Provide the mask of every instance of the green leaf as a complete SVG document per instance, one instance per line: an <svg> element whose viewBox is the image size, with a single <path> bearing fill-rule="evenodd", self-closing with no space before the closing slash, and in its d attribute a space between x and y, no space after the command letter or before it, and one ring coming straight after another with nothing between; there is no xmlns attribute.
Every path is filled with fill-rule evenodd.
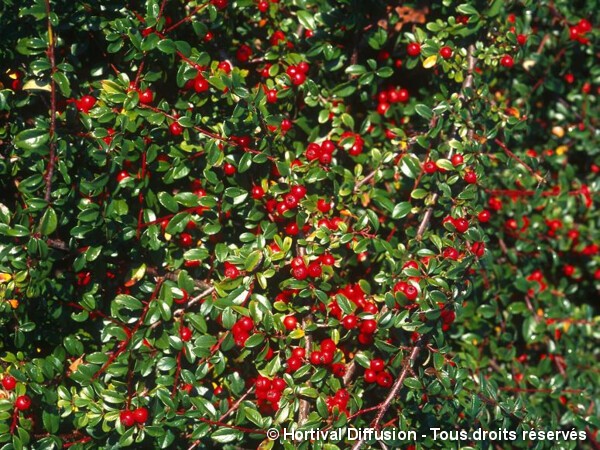
<svg viewBox="0 0 600 450"><path fill-rule="evenodd" d="M56 230L58 221L57 222L57 217L56 213L52 207L48 207L41 219L40 226L40 232L44 235L50 235Z"/></svg>
<svg viewBox="0 0 600 450"><path fill-rule="evenodd" d="M394 219L400 219L407 216L410 212L412 208L412 205L408 202L401 202L394 206L391 217Z"/></svg>
<svg viewBox="0 0 600 450"><path fill-rule="evenodd" d="M433 117L433 113L431 109L427 106L423 104L417 104L415 107L415 112L416 110L417 114L426 119L429 120Z"/></svg>
<svg viewBox="0 0 600 450"><path fill-rule="evenodd" d="M174 54L177 50L175 43L170 39L164 39L160 41L159 41L157 45L158 49L164 53L169 54Z"/></svg>
<svg viewBox="0 0 600 450"><path fill-rule="evenodd" d="M166 192L159 192L158 197L160 203L168 210L173 213L176 213L179 209L178 205L176 201L173 196Z"/></svg>
<svg viewBox="0 0 600 450"><path fill-rule="evenodd" d="M53 74L53 78L55 82L56 82L61 92L64 97L70 97L71 93L71 90L69 81L67 77L63 72L58 71Z"/></svg>
<svg viewBox="0 0 600 450"><path fill-rule="evenodd" d="M245 270L249 272L253 272L261 262L263 255L261 250L255 250L246 258L245 263Z"/></svg>
<svg viewBox="0 0 600 450"><path fill-rule="evenodd" d="M31 129L20 132L14 139L14 144L19 148L25 150L31 150L38 149L49 141L49 135L46 130L38 129Z"/></svg>

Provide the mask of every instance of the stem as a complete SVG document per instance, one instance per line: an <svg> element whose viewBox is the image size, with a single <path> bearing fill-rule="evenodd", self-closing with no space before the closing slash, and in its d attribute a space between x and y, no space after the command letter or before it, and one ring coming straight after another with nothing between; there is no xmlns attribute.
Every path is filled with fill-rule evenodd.
<svg viewBox="0 0 600 450"><path fill-rule="evenodd" d="M528 165L521 159L510 150L500 139L496 138L495 143L500 146L505 153L511 158L515 160L528 170L528 172L534 176L539 183L546 183L546 180L540 175L536 172Z"/></svg>
<svg viewBox="0 0 600 450"><path fill-rule="evenodd" d="M50 18L51 10L50 0L45 0L46 13L47 17L48 41L49 43L47 53L51 67L50 88L50 115L49 138L49 158L46 169L45 180L45 200L49 203L51 196L52 184L52 180L55 166L56 148L55 132L56 128L56 84L54 78L54 74L56 71L53 30Z"/></svg>
<svg viewBox="0 0 600 450"><path fill-rule="evenodd" d="M378 412L374 420L371 425L373 428L377 428L386 413L390 407L393 400L397 397L405 379L412 369L412 367L422 348L426 344L422 337L412 349L409 357L405 359L403 368L398 378L394 383L388 395L382 403L376 409ZM364 439L360 439L353 445L352 450L359 450L364 445Z"/></svg>
<svg viewBox="0 0 600 450"><path fill-rule="evenodd" d="M96 373L91 378L92 381L98 378L115 360L118 356L124 352L131 341L134 335L141 326L146 316L152 301L157 297L163 282L165 278L160 278L157 283L150 299L146 304L139 319L125 340L120 343L116 350Z"/></svg>
<svg viewBox="0 0 600 450"><path fill-rule="evenodd" d="M474 81L473 73L476 65L476 58L474 57L475 47L472 43L468 48L467 53L467 75L464 80L461 87L460 97L464 99L464 91L468 88L472 88ZM422 220L418 228L416 238L417 240L421 240L424 233L428 227L433 213L433 207L440 196L436 193L432 197L432 206L428 207ZM447 158L450 159L452 155L452 149Z"/></svg>

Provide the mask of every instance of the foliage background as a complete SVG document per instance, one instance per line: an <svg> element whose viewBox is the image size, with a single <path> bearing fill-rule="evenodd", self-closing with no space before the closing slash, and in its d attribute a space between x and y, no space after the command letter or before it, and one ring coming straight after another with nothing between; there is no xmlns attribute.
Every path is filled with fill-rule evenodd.
<svg viewBox="0 0 600 450"><path fill-rule="evenodd" d="M599 448L599 308L600 265L597 196L599 186L597 29L580 21L595 16L596 1L476 1L457 2L305 1L58 1L4 2L0 5L1 55L0 126L0 374L18 379L16 391L0 390L0 441L2 450L29 448L272 448L264 433L270 427L330 429L349 426L391 426L405 430L453 429L584 430L587 439L560 443L545 440L510 443L516 448ZM284 378L285 388L271 404L256 400L256 376ZM388 388L364 381L373 358L382 358L394 381ZM327 337L337 344L333 364L311 365L308 358ZM321 267L322 274L302 280L289 270L297 255ZM119 411L144 406L151 413L147 423L125 427ZM342 324L345 315L378 323L372 335ZM276 210L295 185L308 189L297 207ZM310 161L307 144L326 141L332 157ZM255 323L247 339L235 339L234 324L245 315ZM295 346L308 352L299 371L287 370ZM283 447L348 448L349 443L329 441ZM21 412L12 407L17 394L33 398L31 409ZM393 288L403 281L418 289L415 301ZM455 447L453 443L433 441L430 434L416 448ZM309 63L306 79L291 78L289 67ZM407 56L407 43L420 42L421 54ZM299 326L288 331L282 320L293 314ZM469 220L467 232L457 231L458 218ZM504 54L514 58L513 68L499 64ZM193 339L182 342L182 327L190 327ZM199 70L209 90L195 88ZM438 54L443 45L454 51L448 60ZM97 101L88 109L81 99L87 94ZM277 90L276 102L267 101L267 90ZM492 213L489 221L477 219L484 209ZM267 194L252 196L255 185ZM319 199L333 208L318 207Z"/></svg>

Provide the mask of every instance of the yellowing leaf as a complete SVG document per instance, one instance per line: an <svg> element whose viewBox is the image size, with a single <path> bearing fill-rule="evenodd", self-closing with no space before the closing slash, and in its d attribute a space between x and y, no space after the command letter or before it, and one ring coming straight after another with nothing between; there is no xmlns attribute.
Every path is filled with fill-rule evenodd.
<svg viewBox="0 0 600 450"><path fill-rule="evenodd" d="M25 90L38 90L50 92L51 90L50 84L46 81L30 80L23 85L22 89Z"/></svg>
<svg viewBox="0 0 600 450"><path fill-rule="evenodd" d="M569 148L565 145L560 145L562 146L557 147L555 151L558 156L562 155L567 152Z"/></svg>
<svg viewBox="0 0 600 450"><path fill-rule="evenodd" d="M12 275L7 273L0 273L0 283L4 283L9 281L12 279Z"/></svg>
<svg viewBox="0 0 600 450"><path fill-rule="evenodd" d="M142 264L139 268L135 269L133 269L129 280L124 284L126 287L130 287L134 285L138 282L144 277L146 269L146 265Z"/></svg>
<svg viewBox="0 0 600 450"><path fill-rule="evenodd" d="M430 56L423 61L423 67L427 69L431 68L436 65L437 59L437 54Z"/></svg>
<svg viewBox="0 0 600 450"><path fill-rule="evenodd" d="M19 305L19 301L16 299L12 299L8 300L9 303L13 309L17 309Z"/></svg>
<svg viewBox="0 0 600 450"><path fill-rule="evenodd" d="M69 366L69 370L72 372L75 372L80 364L83 362L84 355L82 355L82 356L73 361Z"/></svg>

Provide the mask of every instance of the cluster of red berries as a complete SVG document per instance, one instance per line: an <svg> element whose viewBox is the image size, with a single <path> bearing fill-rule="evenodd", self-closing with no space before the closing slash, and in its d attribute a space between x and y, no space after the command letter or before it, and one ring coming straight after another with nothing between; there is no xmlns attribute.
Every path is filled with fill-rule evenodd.
<svg viewBox="0 0 600 450"><path fill-rule="evenodd" d="M382 387L387 388L391 387L393 380L392 376L389 372L385 371L385 361L379 358L376 358L370 361L369 369L366 369L364 375L365 382L370 384L375 383Z"/></svg>
<svg viewBox="0 0 600 450"><path fill-rule="evenodd" d="M295 209L298 207L299 203L306 196L307 190L305 186L299 185L294 185L288 193L284 195L282 200L278 202L274 198L266 202L266 207L268 212L271 213L275 211L280 215L283 215L286 211Z"/></svg>
<svg viewBox="0 0 600 450"><path fill-rule="evenodd" d="M289 76L291 80L293 85L297 86L301 85L306 81L306 77L308 72L310 68L309 64L305 62L302 62L297 65L291 65L287 68L286 72L288 76Z"/></svg>
<svg viewBox="0 0 600 450"><path fill-rule="evenodd" d="M292 276L298 280L303 280L307 278L307 277L316 278L320 277L322 273L322 264L320 258L314 261L312 261L307 265L302 257L294 257L291 263Z"/></svg>
<svg viewBox="0 0 600 450"><path fill-rule="evenodd" d="M470 224L468 220L468 219L462 217L460 218L454 218L450 216L448 216L442 221L442 225L448 223L452 224L457 232L461 234L465 233L469 228Z"/></svg>
<svg viewBox="0 0 600 450"><path fill-rule="evenodd" d="M586 19L582 18L577 24L569 28L569 35L571 40L576 40L580 43L585 44L589 44L589 39L585 35L592 30L592 26L590 22Z"/></svg>
<svg viewBox="0 0 600 450"><path fill-rule="evenodd" d="M198 93L206 92L210 87L208 82L200 70L199 70L194 78L187 81L185 85L185 89L189 90L193 90Z"/></svg>
<svg viewBox="0 0 600 450"><path fill-rule="evenodd" d="M251 332L254 328L254 324L253 320L249 317L244 316L237 321L233 326L231 330L234 340L235 344L240 347L243 347L246 341L249 337Z"/></svg>
<svg viewBox="0 0 600 450"><path fill-rule="evenodd" d="M311 363L315 366L328 366L332 364L337 347L334 341L330 339L324 339L320 344L320 348L311 352L309 359Z"/></svg>
<svg viewBox="0 0 600 450"><path fill-rule="evenodd" d="M359 308L363 310L365 313L372 314L376 314L378 311L377 305L374 303L366 300L366 296L359 283L350 284L340 289L332 294L332 300L328 306L331 315L341 321L343 313L339 305L335 299L336 295L340 294L347 298Z"/></svg>
<svg viewBox="0 0 600 450"><path fill-rule="evenodd" d="M350 131L345 131L340 138L340 143L348 150L348 154L352 156L357 156L361 154L363 150L364 146L364 141L362 137L358 134L354 133ZM349 147L346 146L345 142L348 142Z"/></svg>
<svg viewBox="0 0 600 450"><path fill-rule="evenodd" d="M119 418L122 424L126 427L130 427L136 424L143 425L147 420L149 415L147 408L143 407L139 407L134 410L127 410L121 411Z"/></svg>
<svg viewBox="0 0 600 450"><path fill-rule="evenodd" d="M348 401L350 400L350 395L346 389L339 389L333 396L329 396L326 401L326 404L329 412L332 413L337 409L339 413L348 413L347 408Z"/></svg>
<svg viewBox="0 0 600 450"><path fill-rule="evenodd" d="M410 95L407 89L403 88L390 87L386 90L379 92L377 99L378 101L377 112L382 115L386 113L390 106L390 104L397 103L406 103L410 100Z"/></svg>
<svg viewBox="0 0 600 450"><path fill-rule="evenodd" d="M442 304L437 304L441 309L440 318L442 322L442 331L447 332L454 321L455 321L456 317L454 310L450 309Z"/></svg>
<svg viewBox="0 0 600 450"><path fill-rule="evenodd" d="M271 380L263 376L259 375L255 381L255 389L258 406L261 412L268 414L277 411L279 408L279 402L282 396L282 392L287 386L286 382L281 377L276 377Z"/></svg>
<svg viewBox="0 0 600 450"><path fill-rule="evenodd" d="M30 397L26 395L20 395L15 400L14 407L20 411L24 411L28 410L31 406L32 401ZM3 378L1 383L4 390L9 391L13 391L16 387L17 381L13 376L9 375L5 375Z"/></svg>
<svg viewBox="0 0 600 450"><path fill-rule="evenodd" d="M317 160L323 165L329 165L331 162L333 153L336 149L336 145L330 140L324 140L321 144L315 143L309 143L305 151L305 155L308 161L312 161Z"/></svg>

